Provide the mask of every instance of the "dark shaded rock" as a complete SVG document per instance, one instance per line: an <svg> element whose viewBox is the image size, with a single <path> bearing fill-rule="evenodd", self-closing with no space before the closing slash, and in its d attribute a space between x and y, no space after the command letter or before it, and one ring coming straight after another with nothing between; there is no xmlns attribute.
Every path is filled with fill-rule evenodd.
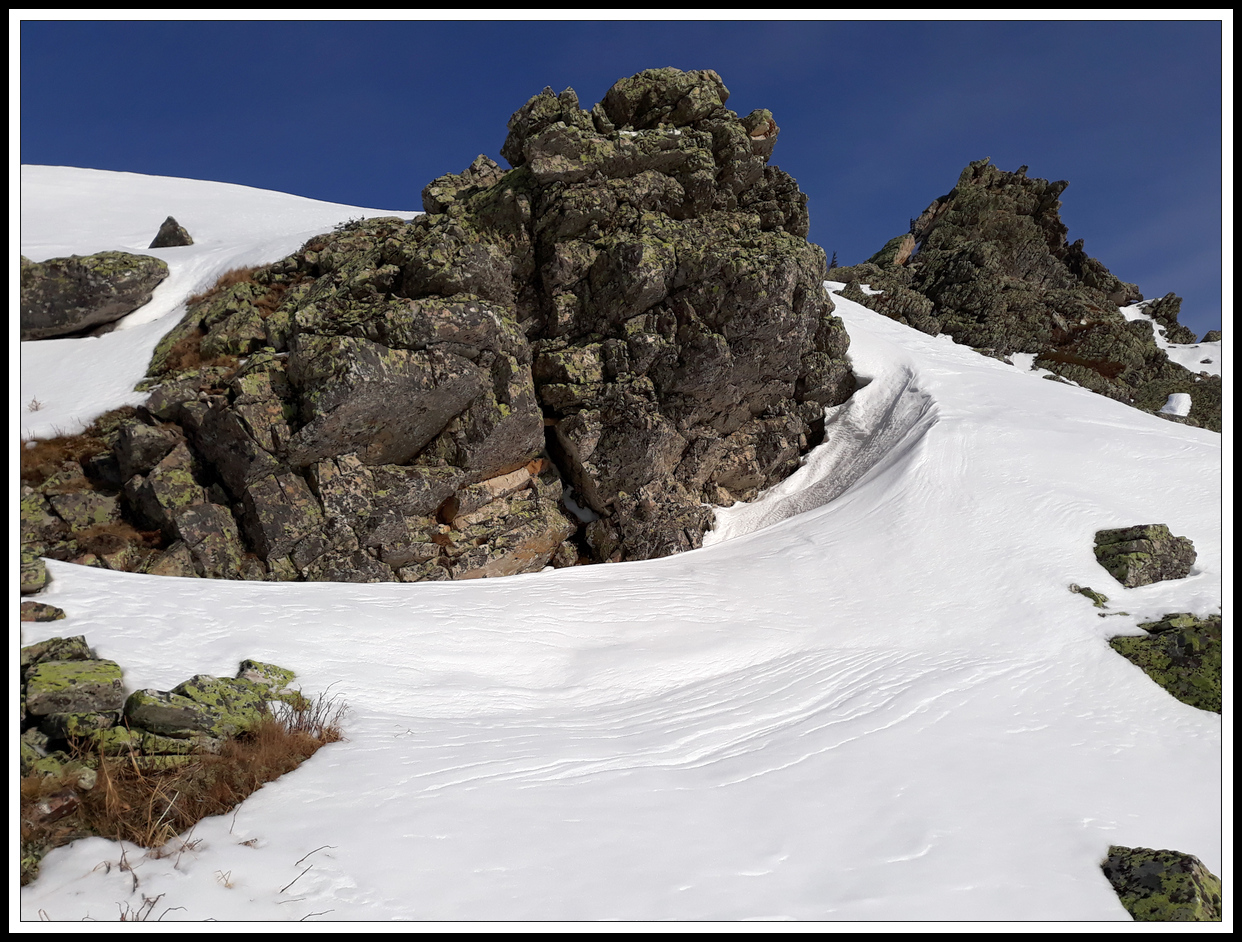
<svg viewBox="0 0 1242 942"><path fill-rule="evenodd" d="M1193 543L1187 538L1173 536L1166 525L1154 524L1098 531L1095 536L1095 554L1098 562L1125 587L1135 587L1165 580L1183 578L1188 575L1196 557Z"/></svg>
<svg viewBox="0 0 1242 942"><path fill-rule="evenodd" d="M121 430L114 451L122 481L127 481L136 474L147 474L183 440L182 436L172 429L151 426L138 422L126 424Z"/></svg>
<svg viewBox="0 0 1242 942"><path fill-rule="evenodd" d="M1009 174L983 160L970 163L951 192L933 201L912 223L911 232L896 236L863 264L833 270L833 279L847 284L841 295L928 334L948 333L956 341L993 355L1037 354L1035 364L1093 391L1150 412L1157 412L1171 392L1199 393L1189 422L1219 432L1221 425L1219 381L1212 383L1171 361L1155 342L1150 321L1128 321L1118 307L1143 300L1136 286L1121 281L1084 250L1082 239L1070 244L1059 215L1060 197L1068 183L1027 177L1025 167ZM1193 343L1193 335L1176 321L1181 300L1172 294L1143 304L1141 308L1164 327L1168 340ZM864 282L882 293L869 295L859 288Z"/></svg>
<svg viewBox="0 0 1242 942"><path fill-rule="evenodd" d="M1219 614L1200 619L1188 613L1166 615L1159 621L1139 625L1149 633L1145 637L1123 636L1110 639L1110 646L1142 669L1153 680L1177 699L1199 709L1220 713L1222 706L1222 619Z"/></svg>
<svg viewBox="0 0 1242 942"><path fill-rule="evenodd" d="M165 466L180 444L146 472L135 439L124 450L131 506L173 540L181 513L225 502L241 526L242 542L273 578L366 581L468 578L536 571L554 560L649 558L698 546L713 517L706 503L747 499L789 474L822 431L823 409L848 399L856 383L845 356L849 340L823 288L825 253L807 242L806 198L789 175L767 164L780 131L771 112L759 109L742 118L724 107L729 93L716 73L659 69L622 80L589 112L571 90L538 94L513 115L502 152L512 171L480 156L464 172L434 179L423 191L426 216L350 221L277 263L228 279L189 306L184 321L158 344L148 374L150 415L180 425L192 454L177 492ZM562 475L599 519L588 537L560 508ZM169 548L152 566L175 571L186 553ZM212 357L250 356L204 368Z"/></svg>
<svg viewBox="0 0 1242 942"><path fill-rule="evenodd" d="M160 248L186 246L192 245L193 241L186 229L179 224L173 217L169 216L161 225L149 248Z"/></svg>
<svg viewBox="0 0 1242 942"><path fill-rule="evenodd" d="M1220 342L1222 339L1222 334L1221 330L1209 330L1204 335L1201 342L1205 343L1212 342Z"/></svg>
<svg viewBox="0 0 1242 942"><path fill-rule="evenodd" d="M65 618L65 611L55 606L43 603L31 601L23 601L20 605L20 621L47 622Z"/></svg>
<svg viewBox="0 0 1242 942"><path fill-rule="evenodd" d="M34 263L23 257L21 261L21 291L20 336L23 341L62 336L118 320L147 303L154 289L168 274L167 265L159 259L120 252L104 252L93 255L50 259L41 263Z"/></svg>
<svg viewBox="0 0 1242 942"><path fill-rule="evenodd" d="M1210 872L1197 857L1177 851L1138 847L1132 848L1114 845L1109 848L1108 856L1101 866L1123 905L1136 921L1220 921L1222 917L1222 888L1220 879Z"/></svg>
<svg viewBox="0 0 1242 942"><path fill-rule="evenodd" d="M227 578L236 579L242 577L242 559L245 551L240 539L238 527L229 509L215 504L203 503L190 506L176 513L173 526L189 552L196 574L208 578Z"/></svg>

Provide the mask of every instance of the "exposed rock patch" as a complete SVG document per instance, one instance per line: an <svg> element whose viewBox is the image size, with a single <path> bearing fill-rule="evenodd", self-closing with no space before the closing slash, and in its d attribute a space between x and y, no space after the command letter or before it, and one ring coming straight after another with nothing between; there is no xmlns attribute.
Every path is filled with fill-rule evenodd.
<svg viewBox="0 0 1242 942"><path fill-rule="evenodd" d="M502 153L514 166L507 172L488 158L427 184L424 216L351 221L275 264L239 274L189 304L184 320L157 345L145 385L153 392L140 414L111 441L111 462L88 480L138 532L159 534L125 561L108 556L105 566L208 577L366 581L461 579L534 572L550 564L651 558L698 547L713 518L708 504L748 499L788 475L822 435L824 407L846 400L856 384L845 357L849 340L823 288L825 254L807 241L806 198L787 174L767 164L780 130L767 110L741 118L724 107L729 93L716 73L659 69L622 80L591 111L581 109L573 90L537 94L512 116ZM42 486L31 485L25 543L75 542L84 516L108 514L112 505L95 496L65 517ZM562 502L563 479L596 519L583 526Z"/></svg>
<svg viewBox="0 0 1242 942"><path fill-rule="evenodd" d="M20 339L24 341L64 336L116 321L147 303L154 289L168 274L167 265L159 259L122 252L104 252L93 255L51 259L36 264L23 256L21 262Z"/></svg>
<svg viewBox="0 0 1242 942"><path fill-rule="evenodd" d="M1109 397L1156 414L1171 393L1190 393L1195 399L1190 415L1179 421L1221 431L1220 378L1196 374L1173 362L1156 346L1151 321L1127 321L1119 306L1143 300L1138 288L1113 276L1102 263L1086 254L1082 239L1070 244L1059 216L1060 198L1068 183L1027 177L1025 166L1010 174L983 160L970 163L951 192L933 201L911 224L910 232L895 237L863 264L833 269L832 279L848 283L841 295L929 334L947 333L956 341L1002 358L1018 352L1037 354L1035 365ZM1171 342L1194 342L1194 335L1177 321L1181 299L1171 294L1147 304L1143 310L1165 328ZM868 284L880 294L863 293L860 283Z"/></svg>
<svg viewBox="0 0 1242 942"><path fill-rule="evenodd" d="M1107 858L1101 866L1123 905L1136 921L1222 921L1222 887L1220 878L1211 873L1197 857L1175 851L1136 847L1110 846Z"/></svg>
<svg viewBox="0 0 1242 942"><path fill-rule="evenodd" d="M1165 614L1161 621L1139 624L1148 634L1144 636L1123 636L1109 639L1113 649L1141 668L1154 681L1182 702L1200 709L1220 713L1222 708L1222 616L1214 615L1201 619L1189 613Z"/></svg>
<svg viewBox="0 0 1242 942"><path fill-rule="evenodd" d="M1125 528L1101 530L1095 534L1095 555L1099 563L1124 586L1131 588L1166 580L1183 578L1188 575L1196 558L1193 543L1187 538L1173 536L1166 525L1152 524Z"/></svg>

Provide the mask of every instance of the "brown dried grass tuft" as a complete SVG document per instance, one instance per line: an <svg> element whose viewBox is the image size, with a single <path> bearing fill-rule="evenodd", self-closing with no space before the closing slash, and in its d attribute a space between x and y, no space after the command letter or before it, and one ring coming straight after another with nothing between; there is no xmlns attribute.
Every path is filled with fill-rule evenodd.
<svg viewBox="0 0 1242 942"><path fill-rule="evenodd" d="M201 346L206 334L200 329L196 329L180 340L171 348L164 362L163 371L173 373L210 367L220 367L235 368L240 365L240 359L235 355L223 354L210 358L203 358Z"/></svg>
<svg viewBox="0 0 1242 942"><path fill-rule="evenodd" d="M188 308L212 299L228 288L243 282L255 283L255 273L263 267L257 266L233 268L221 275L213 285L201 292L189 296L185 301Z"/></svg>
<svg viewBox="0 0 1242 942"><path fill-rule="evenodd" d="M67 780L30 777L21 779L22 845L49 849L88 833L158 849L177 835L193 827L202 818L226 813L263 785L294 769L326 744L343 740L341 724L346 709L336 699L321 695L313 701L303 699L295 706L282 704L246 735L225 742L218 753L194 753L186 762L161 769L143 768L142 756L99 757L95 787L79 795L79 805L69 816L41 825L35 802L67 787ZM29 880L23 865L23 884Z"/></svg>
<svg viewBox="0 0 1242 942"><path fill-rule="evenodd" d="M108 428L114 428L119 422L136 414L134 407L123 407L100 416L93 424L78 434L70 436L60 435L45 439L30 439L19 442L21 483L36 487L61 470L66 462L74 461L80 464L94 456L110 450L111 446L106 436Z"/></svg>

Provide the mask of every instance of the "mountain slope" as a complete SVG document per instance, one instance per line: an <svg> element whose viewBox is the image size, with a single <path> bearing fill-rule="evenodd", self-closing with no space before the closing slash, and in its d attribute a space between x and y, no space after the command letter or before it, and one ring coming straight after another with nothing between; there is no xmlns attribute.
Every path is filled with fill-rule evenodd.
<svg viewBox="0 0 1242 942"><path fill-rule="evenodd" d="M1098 867L1111 843L1178 848L1221 872L1221 717L1180 704L1107 646L1107 638L1169 611L1218 612L1222 603L1221 438L977 354L837 298L854 370L869 383L828 417L827 440L798 473L757 501L720 511L711 546L675 557L465 583L342 585L175 580L52 563L48 599L70 613L63 623L23 624L22 643L76 633L126 668L127 686L165 688L192 673L230 673L245 656L293 667L309 693L330 687L352 707L344 741L254 795L233 816L200 822L192 850L158 860L127 850L134 874L116 869L121 848L97 838L54 851L20 899L24 919L115 919L116 903L164 893L165 919L435 919L1129 919ZM90 203L125 176L131 205L178 218L197 239L194 248L163 251L185 293L223 267L273 259L348 208L286 200L289 235L265 193L192 181L164 182L144 196L143 178L55 168L25 169ZM55 406L70 377L122 375L177 317L173 290L156 297L170 316L95 339L22 344L22 397ZM1188 579L1123 590L1093 560L1095 529L1158 521L1194 541L1199 559ZM147 237L99 215L49 252L90 251ZM180 263L172 253L200 249L193 207L220 214L219 240L210 261ZM95 392L82 383L73 416L113 406L142 369ZM52 245L37 191L23 201L34 244ZM1105 619L1068 584L1090 585L1114 599ZM24 435L41 414L23 412Z"/></svg>

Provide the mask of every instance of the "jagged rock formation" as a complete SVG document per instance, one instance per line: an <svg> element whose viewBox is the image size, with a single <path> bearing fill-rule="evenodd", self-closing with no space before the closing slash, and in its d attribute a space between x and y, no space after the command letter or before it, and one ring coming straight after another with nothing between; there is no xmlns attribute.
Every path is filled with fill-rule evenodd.
<svg viewBox="0 0 1242 942"><path fill-rule="evenodd" d="M1110 639L1110 646L1140 668L1153 680L1181 702L1200 709L1220 713L1222 708L1222 616L1214 615L1201 619L1189 613L1172 613L1155 622L1142 623L1138 626L1148 633L1144 636L1121 636Z"/></svg>
<svg viewBox="0 0 1242 942"><path fill-rule="evenodd" d="M1220 921L1222 917L1222 882L1197 857L1177 851L1137 847L1133 848L1113 845L1109 849L1108 856L1101 866L1123 905L1136 921Z"/></svg>
<svg viewBox="0 0 1242 942"><path fill-rule="evenodd" d="M193 245L193 241L187 230L178 223L173 216L169 216L160 227L149 248L157 248L176 247Z"/></svg>
<svg viewBox="0 0 1242 942"><path fill-rule="evenodd" d="M1193 373L1170 360L1154 341L1152 322L1126 319L1118 307L1143 300L1138 288L1115 277L1099 261L1086 255L1082 239L1070 244L1059 216L1060 198L1068 183L1026 177L1026 166L1011 174L997 169L986 158L968 165L951 192L933 201L912 223L910 232L895 237L863 264L833 270L832 279L848 283L841 295L927 333L944 333L989 355L1037 354L1036 365L1109 397L1156 414L1172 392L1191 394L1192 410L1185 423L1221 431L1221 378ZM1142 311L1164 327L1169 342L1194 343L1194 335L1177 321L1181 299L1171 294L1145 304ZM882 294L866 295L859 284L868 284Z"/></svg>
<svg viewBox="0 0 1242 942"><path fill-rule="evenodd" d="M121 252L103 252L89 256L72 256L35 263L22 256L20 262L21 299L20 304L20 340L25 341L64 336L114 322L147 303L154 289L168 274L167 264L156 258Z"/></svg>
<svg viewBox="0 0 1242 942"><path fill-rule="evenodd" d="M1152 524L1124 528L1100 530L1095 535L1094 552L1098 562L1123 585L1131 588L1166 580L1185 578L1196 560L1196 553L1192 541L1184 537L1173 536L1165 524Z"/></svg>
<svg viewBox="0 0 1242 942"><path fill-rule="evenodd" d="M822 435L824 407L846 400L856 385L845 358L848 338L824 289L825 253L807 242L806 198L787 174L767 164L779 131L767 110L741 118L724 107L729 93L716 73L658 69L621 80L588 112L570 90L537 94L512 117L502 152L512 171L480 156L466 171L437 178L423 192L425 216L352 221L275 264L234 276L190 303L184 320L157 346L148 375L149 400L92 461L96 496L59 501L33 482L22 507L31 532L70 542L89 520L123 518L158 539L116 566L187 575L351 581L458 579L536 571L548 564L651 558L698 547L712 519L707 503L730 504L784 478ZM563 479L597 519L582 527L562 504Z"/></svg>

